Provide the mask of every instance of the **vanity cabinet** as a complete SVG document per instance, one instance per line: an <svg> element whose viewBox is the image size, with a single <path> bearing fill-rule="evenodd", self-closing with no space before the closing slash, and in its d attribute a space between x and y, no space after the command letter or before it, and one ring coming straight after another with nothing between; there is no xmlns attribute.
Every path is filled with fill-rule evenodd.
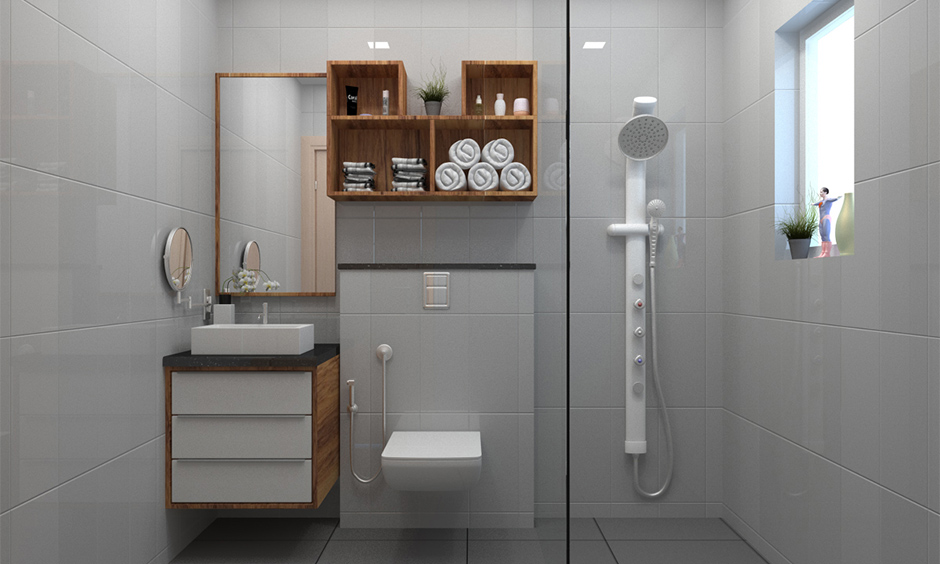
<svg viewBox="0 0 940 564"><path fill-rule="evenodd" d="M334 485L339 475L339 358L337 345L319 345L306 354L293 356L216 356L182 353L164 358L166 426L166 461L165 490L167 508L227 509L236 508L317 508Z"/></svg>

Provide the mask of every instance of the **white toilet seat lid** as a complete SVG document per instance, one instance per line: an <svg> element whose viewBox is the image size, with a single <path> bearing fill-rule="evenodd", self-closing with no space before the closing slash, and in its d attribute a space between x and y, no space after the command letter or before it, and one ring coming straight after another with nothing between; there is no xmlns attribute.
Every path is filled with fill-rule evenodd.
<svg viewBox="0 0 940 564"><path fill-rule="evenodd" d="M451 460L478 459L482 458L480 435L479 431L469 432L407 432L397 431L392 433L382 453L382 459L409 460Z"/></svg>

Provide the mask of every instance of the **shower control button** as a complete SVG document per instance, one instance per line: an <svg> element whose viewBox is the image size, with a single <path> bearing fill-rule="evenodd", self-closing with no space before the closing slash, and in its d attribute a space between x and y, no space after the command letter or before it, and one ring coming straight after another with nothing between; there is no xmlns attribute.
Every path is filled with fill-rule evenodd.
<svg viewBox="0 0 940 564"><path fill-rule="evenodd" d="M634 331L634 335L637 337L642 338L645 334L645 330L641 327L637 327Z"/></svg>
<svg viewBox="0 0 940 564"><path fill-rule="evenodd" d="M644 391L645 387L643 383L638 382L633 385L633 392L638 396L642 396L642 395Z"/></svg>
<svg viewBox="0 0 940 564"><path fill-rule="evenodd" d="M634 360L635 364L639 366L643 366L645 361L642 355L637 355Z"/></svg>
<svg viewBox="0 0 940 564"><path fill-rule="evenodd" d="M634 284L637 286L641 286L644 282L644 276L641 274L635 274L632 279Z"/></svg>
<svg viewBox="0 0 940 564"><path fill-rule="evenodd" d="M633 304L636 309L641 309L645 306L645 302L641 299L637 299Z"/></svg>

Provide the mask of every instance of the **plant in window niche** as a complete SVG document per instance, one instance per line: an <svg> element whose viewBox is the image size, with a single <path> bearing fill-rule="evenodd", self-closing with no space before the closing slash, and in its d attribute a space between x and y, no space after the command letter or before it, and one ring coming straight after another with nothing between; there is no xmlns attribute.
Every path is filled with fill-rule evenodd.
<svg viewBox="0 0 940 564"><path fill-rule="evenodd" d="M434 70L430 78L425 80L423 85L415 89L415 93L425 104L426 111L427 115L440 115L441 104L450 93L446 83L446 78L447 74L446 69L442 62L438 65L434 65L432 60L432 65Z"/></svg>
<svg viewBox="0 0 940 564"><path fill-rule="evenodd" d="M814 208L801 206L792 211L786 211L782 219L776 222L777 231L789 240L791 259L808 258L810 241L818 227L816 212Z"/></svg>
<svg viewBox="0 0 940 564"><path fill-rule="evenodd" d="M275 290L280 287L279 282L270 278L263 270L257 269L233 269L232 276L224 281L222 287L224 292L245 293L254 292L257 288L260 283L265 291L270 291Z"/></svg>

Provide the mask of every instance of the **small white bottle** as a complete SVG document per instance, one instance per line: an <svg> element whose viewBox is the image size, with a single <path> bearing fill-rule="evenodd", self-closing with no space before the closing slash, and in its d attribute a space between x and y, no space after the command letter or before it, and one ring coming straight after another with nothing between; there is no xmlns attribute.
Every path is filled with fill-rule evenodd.
<svg viewBox="0 0 940 564"><path fill-rule="evenodd" d="M496 116L506 116L506 104L503 93L496 93L497 98L495 103L494 112Z"/></svg>
<svg viewBox="0 0 940 564"><path fill-rule="evenodd" d="M383 102L382 115L389 115L390 97L389 90L383 90L382 94L383 98Z"/></svg>

